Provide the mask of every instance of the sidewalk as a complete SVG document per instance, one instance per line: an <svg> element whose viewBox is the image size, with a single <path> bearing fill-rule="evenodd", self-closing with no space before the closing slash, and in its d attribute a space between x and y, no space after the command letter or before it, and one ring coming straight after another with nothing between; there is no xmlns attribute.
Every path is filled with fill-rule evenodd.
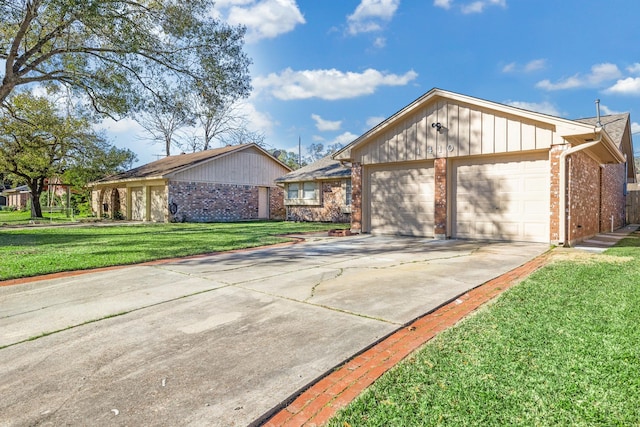
<svg viewBox="0 0 640 427"><path fill-rule="evenodd" d="M255 422L251 426L281 427L322 426L341 409L345 407L388 370L444 330L454 325L466 316L507 289L516 284L547 263L553 251L550 251L478 287L447 303L388 336L348 361L343 365L315 383L301 393ZM639 225L630 225L610 233L602 233L576 246L575 249L601 252L614 245L620 240L639 229Z"/></svg>

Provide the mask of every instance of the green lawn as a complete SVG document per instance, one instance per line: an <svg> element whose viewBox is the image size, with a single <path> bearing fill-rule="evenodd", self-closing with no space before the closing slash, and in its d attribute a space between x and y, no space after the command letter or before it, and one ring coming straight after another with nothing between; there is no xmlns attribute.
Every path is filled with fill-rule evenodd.
<svg viewBox="0 0 640 427"><path fill-rule="evenodd" d="M274 222L255 222L196 224L151 224L107 226L55 227L19 229L0 228L0 280L39 275L48 273L136 263L153 260L267 245L290 240L277 235L284 234L344 228L346 224Z"/></svg>
<svg viewBox="0 0 640 427"><path fill-rule="evenodd" d="M43 218L33 219L32 220L30 211L26 210L21 210L11 211L3 208L0 212L0 226L15 225L26 225L35 222L43 224L56 223L75 222L80 218L76 217L68 217L63 213L51 213L43 211Z"/></svg>
<svg viewBox="0 0 640 427"><path fill-rule="evenodd" d="M509 425L532 426L640 426L640 251L640 233L624 240L604 254L558 261L540 270L481 310L440 335L384 376L330 422L331 427L358 426L502 426Z"/></svg>

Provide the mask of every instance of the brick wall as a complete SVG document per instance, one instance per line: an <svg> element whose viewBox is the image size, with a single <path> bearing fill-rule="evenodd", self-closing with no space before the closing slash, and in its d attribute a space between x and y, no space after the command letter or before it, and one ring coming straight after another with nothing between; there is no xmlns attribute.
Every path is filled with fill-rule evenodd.
<svg viewBox="0 0 640 427"><path fill-rule="evenodd" d="M363 187L362 178L362 167L361 163L355 162L352 165L351 173L352 187L351 221L351 231L355 233L360 233L362 229L362 185Z"/></svg>
<svg viewBox="0 0 640 427"><path fill-rule="evenodd" d="M269 187L269 218L275 220L284 220L286 216L286 210L284 204L284 190L279 187Z"/></svg>
<svg viewBox="0 0 640 427"><path fill-rule="evenodd" d="M600 230L600 165L583 152L578 152L568 156L567 178L568 192L568 216L567 239L568 243L572 244L597 234Z"/></svg>
<svg viewBox="0 0 640 427"><path fill-rule="evenodd" d="M435 207L434 217L435 221L434 226L434 237L442 239L446 238L449 233L447 231L447 158L439 158L434 161L435 185Z"/></svg>
<svg viewBox="0 0 640 427"><path fill-rule="evenodd" d="M287 219L294 221L308 221L329 222L346 223L350 222L350 214L343 211L344 210L346 197L344 184L345 180L338 180L334 181L321 182L321 205L307 206L290 205L288 208Z"/></svg>
<svg viewBox="0 0 640 427"><path fill-rule="evenodd" d="M169 221L186 222L223 222L253 219L258 219L258 187L246 185L237 185L206 183L184 182L177 182L171 181L169 185L169 204L174 203L178 206L175 214L170 216Z"/></svg>
<svg viewBox="0 0 640 427"><path fill-rule="evenodd" d="M601 184L602 188L601 197L601 219L600 228L602 232L611 231L611 218L613 215L613 228L616 229L625 225L625 211L626 199L624 193L625 174L626 172L625 164L610 164L603 167L601 171Z"/></svg>
<svg viewBox="0 0 640 427"><path fill-rule="evenodd" d="M565 193L561 193L559 180L561 167L560 162L560 156L566 147L558 145L552 147L550 151L550 233L550 241L552 244L556 244L565 238L560 239L560 222L559 218L560 214L560 195Z"/></svg>

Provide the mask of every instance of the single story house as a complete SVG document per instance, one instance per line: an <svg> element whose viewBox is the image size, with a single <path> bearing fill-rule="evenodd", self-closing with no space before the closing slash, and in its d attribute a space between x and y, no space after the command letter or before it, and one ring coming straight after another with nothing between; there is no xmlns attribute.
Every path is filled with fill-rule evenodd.
<svg viewBox="0 0 640 427"><path fill-rule="evenodd" d="M283 219L285 214L283 190L274 184L275 179L291 171L289 167L259 146L252 143L225 147L188 154L170 156L89 184L92 189L92 210L97 216L141 221L162 222L220 222L259 219Z"/></svg>
<svg viewBox="0 0 640 427"><path fill-rule="evenodd" d="M437 89L434 88L333 155L334 159L351 166L351 232L379 233L444 238L468 238L539 242L570 245L598 233L625 226L626 183L635 181L635 175L629 113L578 120L565 119Z"/></svg>
<svg viewBox="0 0 640 427"><path fill-rule="evenodd" d="M27 185L23 185L11 189L7 189L2 192L2 194L5 198L5 205L8 207L13 207L19 210L27 209L29 205L30 197L30 191Z"/></svg>
<svg viewBox="0 0 640 427"><path fill-rule="evenodd" d="M284 188L286 215L286 220L301 221L336 222L349 223L351 210L351 168L328 156L274 180L276 183Z"/></svg>

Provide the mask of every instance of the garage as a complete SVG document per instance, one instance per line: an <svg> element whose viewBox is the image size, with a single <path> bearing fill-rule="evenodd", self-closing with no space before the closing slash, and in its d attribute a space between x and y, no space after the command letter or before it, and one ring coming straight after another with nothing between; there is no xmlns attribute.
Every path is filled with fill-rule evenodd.
<svg viewBox="0 0 640 427"><path fill-rule="evenodd" d="M369 185L369 201L370 232L374 234L385 234L432 237L434 233L434 171L433 162L422 162L420 163L407 163L391 165L374 165L367 168L366 175Z"/></svg>
<svg viewBox="0 0 640 427"><path fill-rule="evenodd" d="M459 238L545 242L549 241L550 184L549 180L550 172L548 152L542 152L482 158L466 158L453 161L451 186L453 199L452 212L452 237Z"/></svg>

